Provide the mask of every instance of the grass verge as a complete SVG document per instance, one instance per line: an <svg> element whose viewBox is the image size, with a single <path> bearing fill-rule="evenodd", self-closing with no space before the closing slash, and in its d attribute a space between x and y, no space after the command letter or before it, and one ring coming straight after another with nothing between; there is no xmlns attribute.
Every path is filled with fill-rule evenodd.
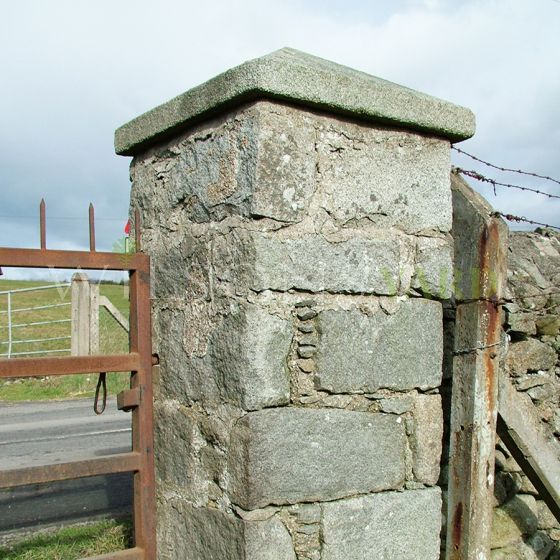
<svg viewBox="0 0 560 560"><path fill-rule="evenodd" d="M0 560L75 560L130 548L132 540L132 526L130 522L103 521L96 524L65 528L52 533L35 536L8 547L0 548Z"/></svg>
<svg viewBox="0 0 560 560"><path fill-rule="evenodd" d="M0 401L42 400L93 397L98 377L93 374L89 375L57 376L22 379L0 382ZM128 335L117 323L105 308L101 308L99 321L100 345L100 353L105 354L128 352ZM12 299L12 309L70 303L70 289L66 288L32 292L22 292L15 294ZM70 323L55 323L14 329L18 339L35 340L68 336L70 332ZM67 319L70 317L70 308L67 304L62 306L39 310L18 312L14 317L20 323L28 323ZM100 286L100 294L107 297L127 318L129 313L128 295L124 286L104 284ZM69 347L69 339L45 342L19 344L14 347L19 352L60 349ZM107 380L108 394L116 394L129 386L129 373L110 373ZM6 352L7 322L7 299L5 295L0 297L0 353ZM0 291L48 285L48 282L14 281L0 280ZM52 355L67 355L69 352Z"/></svg>

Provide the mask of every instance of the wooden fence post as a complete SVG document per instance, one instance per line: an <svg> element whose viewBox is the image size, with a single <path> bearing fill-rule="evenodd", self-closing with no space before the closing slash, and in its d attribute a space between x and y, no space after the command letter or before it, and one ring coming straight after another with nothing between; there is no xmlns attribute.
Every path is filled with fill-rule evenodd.
<svg viewBox="0 0 560 560"><path fill-rule="evenodd" d="M96 284L91 284L87 274L79 272L72 275L71 288L71 355L89 355L99 353L99 286Z"/></svg>
<svg viewBox="0 0 560 560"><path fill-rule="evenodd" d="M455 247L456 285L456 316L451 413L446 554L446 560L489 560L493 507L494 465L498 400L499 360L502 331L501 299L507 278L507 227L501 219L493 216L493 208L458 176L452 174L453 210L453 232Z"/></svg>

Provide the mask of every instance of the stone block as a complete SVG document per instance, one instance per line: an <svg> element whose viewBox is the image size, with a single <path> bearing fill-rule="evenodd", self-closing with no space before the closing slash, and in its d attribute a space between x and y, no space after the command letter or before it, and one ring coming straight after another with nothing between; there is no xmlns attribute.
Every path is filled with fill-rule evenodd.
<svg viewBox="0 0 560 560"><path fill-rule="evenodd" d="M371 237L365 236L363 232L346 230L342 235L329 241L325 237L307 234L292 238L276 234L236 229L230 233L217 238L214 245L214 270L218 279L259 292L266 290L286 291L292 289L315 292L354 293L373 293L391 295L407 291L412 273L413 255L409 242L405 237L394 232L382 231Z"/></svg>
<svg viewBox="0 0 560 560"><path fill-rule="evenodd" d="M436 560L440 558L441 493L439 488L398 492L388 492L329 503L323 505L323 541L322 560Z"/></svg>
<svg viewBox="0 0 560 560"><path fill-rule="evenodd" d="M154 410L154 431L155 459L157 478L161 483L175 485L188 490L193 485L195 470L195 436L196 424L190 410L174 401L168 402L163 401L155 403Z"/></svg>
<svg viewBox="0 0 560 560"><path fill-rule="evenodd" d="M245 555L244 560L296 560L296 556L293 548L292 540L289 533L283 524L276 518L272 518L268 520L260 522L245 522Z"/></svg>
<svg viewBox="0 0 560 560"><path fill-rule="evenodd" d="M556 363L558 358L556 352L548 345L533 338L528 339L513 343L509 346L505 364L513 375L522 375L529 371L547 370L553 367Z"/></svg>
<svg viewBox="0 0 560 560"><path fill-rule="evenodd" d="M450 298L453 292L454 273L453 272L453 246L451 240L446 238L426 237L419 237L417 241L417 253L415 263L415 274L412 282L412 286L428 296L443 300Z"/></svg>
<svg viewBox="0 0 560 560"><path fill-rule="evenodd" d="M280 520L274 517L264 521L244 521L213 508L197 508L177 498L173 498L162 503L159 509L158 542L159 551L158 558L165 559L177 558L199 560L296 560L290 535Z"/></svg>
<svg viewBox="0 0 560 560"><path fill-rule="evenodd" d="M419 395L415 398L413 411L414 429L411 440L413 455L413 471L416 480L430 486L436 484L439 478L443 431L443 413L440 395Z"/></svg>
<svg viewBox="0 0 560 560"><path fill-rule="evenodd" d="M258 113L258 132L255 139L258 146L252 183L252 194L250 210L252 215L266 217L285 222L296 222L301 220L307 213L310 200L316 189L315 150L315 131L312 120L317 118L309 113L284 106L266 102L260 102L255 105L255 109Z"/></svg>
<svg viewBox="0 0 560 560"><path fill-rule="evenodd" d="M407 132L382 129L325 119L320 125L317 142L317 164L321 206L339 223L350 225L366 220L381 228L397 227L408 233L415 233L424 230L449 231L451 227L451 206L449 146L446 141L430 138Z"/></svg>
<svg viewBox="0 0 560 560"><path fill-rule="evenodd" d="M218 387L223 397L227 400L238 404L246 410L254 410L265 407L288 404L290 394L289 379L286 361L292 337L292 328L289 322L272 315L257 306L232 303L232 310L215 329L210 338L209 349L209 356Z"/></svg>
<svg viewBox="0 0 560 560"><path fill-rule="evenodd" d="M158 558L162 560L186 559L199 560L214 560L221 559L244 560L243 522L236 518L216 509L208 508L196 508L178 497L160 499L158 510Z"/></svg>
<svg viewBox="0 0 560 560"><path fill-rule="evenodd" d="M405 468L404 463L405 443L404 422L393 416L331 409L327 410L315 409L285 408L263 410L248 414L239 421L232 432L228 463L231 478L230 499L245 509L256 509L267 505L332 500L359 493L400 488L404 482Z"/></svg>
<svg viewBox="0 0 560 560"><path fill-rule="evenodd" d="M442 307L438 302L421 299L405 299L394 314L388 315L381 311L368 316L359 311L327 310L320 313L318 322L321 335L317 355L319 388L336 393L359 392L373 392L381 388L388 388L402 391L417 388L426 389L439 386L442 375L443 342L442 337Z"/></svg>
<svg viewBox="0 0 560 560"><path fill-rule="evenodd" d="M216 403L221 398L215 377L206 359L208 340L213 326L204 305L190 304L168 305L156 302L153 316L154 348L160 356L160 391L165 398L175 399L186 405L196 401Z"/></svg>
<svg viewBox="0 0 560 560"><path fill-rule="evenodd" d="M538 525L538 512L535 498L531 495L517 495L500 507L494 509L492 523L491 544L492 548L502 548L514 544L525 536L532 535L537 531Z"/></svg>

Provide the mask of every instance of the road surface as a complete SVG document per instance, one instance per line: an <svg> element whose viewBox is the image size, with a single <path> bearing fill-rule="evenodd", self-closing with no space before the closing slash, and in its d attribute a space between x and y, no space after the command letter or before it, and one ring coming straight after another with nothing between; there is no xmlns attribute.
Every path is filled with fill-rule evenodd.
<svg viewBox="0 0 560 560"><path fill-rule="evenodd" d="M99 417L93 413L93 399L66 401L54 401L42 403L0 403L0 470L10 469L79 460L129 451L131 446L130 415L117 410L115 399L109 399L105 413ZM27 530L34 527L72 522L112 514L122 515L130 511L132 498L132 474L126 473L117 475L94 477L41 485L32 485L12 490L0 491L0 534L16 530Z"/></svg>

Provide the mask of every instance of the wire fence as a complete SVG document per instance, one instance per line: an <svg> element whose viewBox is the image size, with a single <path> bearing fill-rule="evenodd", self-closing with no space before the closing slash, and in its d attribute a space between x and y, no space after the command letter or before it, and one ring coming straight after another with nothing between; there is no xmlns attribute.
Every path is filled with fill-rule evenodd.
<svg viewBox="0 0 560 560"><path fill-rule="evenodd" d="M70 314L64 313L65 308L72 306L70 301L65 301L68 289L61 294L60 290L71 286L69 282L49 285L0 291L0 357L10 358L22 356L58 354L68 354L72 351L67 342L71 340L71 333L67 332L66 325L71 323ZM59 300L51 304L45 304L33 305L35 293L56 289Z"/></svg>
<svg viewBox="0 0 560 560"><path fill-rule="evenodd" d="M530 186L500 181L495 178L486 176L478 171L470 169L465 169L461 167L454 167L454 172L470 178L482 183L491 184L495 195L497 194L497 187L520 190L527 193L545 197L551 199L560 199L560 195L544 191L542 188L537 188ZM560 180L554 178L547 175L496 165L482 159L460 149L453 145L452 148L456 152L488 167L503 172L512 173L527 177L536 178L540 180L547 181L560 185ZM521 216L506 212L496 211L493 214L501 217L510 222L521 223L552 229L560 231L560 225L556 225Z"/></svg>

